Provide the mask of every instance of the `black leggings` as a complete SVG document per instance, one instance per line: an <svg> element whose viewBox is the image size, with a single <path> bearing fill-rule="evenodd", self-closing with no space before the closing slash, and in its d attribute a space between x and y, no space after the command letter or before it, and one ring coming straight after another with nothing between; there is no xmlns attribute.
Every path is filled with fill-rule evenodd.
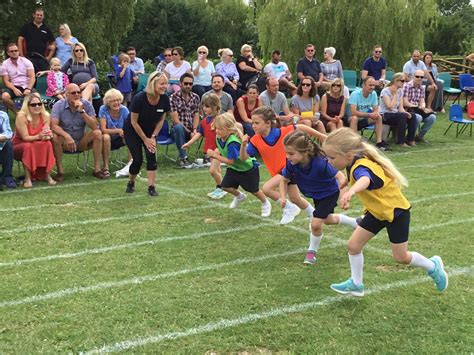
<svg viewBox="0 0 474 355"><path fill-rule="evenodd" d="M417 126L417 121L413 114L409 120L406 113L398 112L387 112L383 114L383 123L391 126L395 126L397 130L397 144L402 144L406 142L413 142L415 137ZM408 131L406 135L406 133L408 126Z"/></svg>
<svg viewBox="0 0 474 355"><path fill-rule="evenodd" d="M139 172L143 162L143 149L145 152L147 163L146 167L147 171L153 171L157 170L156 154L152 153L148 150L139 136L135 132L132 127L133 132L126 129L124 131L124 138L129 150L132 157L133 161L129 169L129 173L136 176Z"/></svg>

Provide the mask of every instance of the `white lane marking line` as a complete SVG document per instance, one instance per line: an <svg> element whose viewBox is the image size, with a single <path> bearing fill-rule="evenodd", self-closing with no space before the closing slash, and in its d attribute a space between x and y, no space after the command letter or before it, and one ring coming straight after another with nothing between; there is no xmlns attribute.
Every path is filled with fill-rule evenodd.
<svg viewBox="0 0 474 355"><path fill-rule="evenodd" d="M455 174L435 175L428 175L415 177L409 178L409 182L413 180L424 180L422 181L429 180L442 179L446 179L450 181L455 182L455 179L458 178L468 176L473 176L474 172L467 172L463 173Z"/></svg>
<svg viewBox="0 0 474 355"><path fill-rule="evenodd" d="M474 191L467 191L469 192L454 193L448 194L432 195L428 197L416 199L411 201L409 201L413 204L418 203L425 202L437 199L449 198L465 196L472 195L474 194Z"/></svg>
<svg viewBox="0 0 474 355"><path fill-rule="evenodd" d="M152 282L166 278L172 278L188 274L214 270L230 266L234 266L259 262L275 258L290 256L296 254L303 253L306 249L300 248L301 249L292 250L280 253L263 255L258 257L237 259L232 261L208 265L203 266L199 266L153 275L140 276L129 279L125 279L118 281L113 281L100 283L88 286L78 286L60 290L53 292L37 295L15 300L0 302L0 308L10 307L20 305L38 302L65 297L80 293L84 293L103 290L111 288L142 284L146 282Z"/></svg>
<svg viewBox="0 0 474 355"><path fill-rule="evenodd" d="M83 352L80 354L93 354L100 353L117 352L151 344L156 344L164 341L177 339L221 330L251 323L271 318L295 313L299 313L311 310L347 300L350 296L340 295L327 297L319 301L296 304L280 307L257 313L247 314L236 318L224 319L179 331L164 333L156 333L155 335L145 336L123 341L117 342L111 345L106 345ZM375 286L366 290L365 295L373 295L394 289L417 285L431 280L428 276L412 278L407 280L384 284ZM449 269L449 277L462 276L472 276L473 267Z"/></svg>
<svg viewBox="0 0 474 355"><path fill-rule="evenodd" d="M427 225L425 226L421 225L411 228L411 232L415 232L429 230L444 227L453 225L466 223L470 223L474 222L474 217L469 217L471 218L467 218L458 220L452 220L450 221Z"/></svg>
<svg viewBox="0 0 474 355"><path fill-rule="evenodd" d="M192 211L200 209L207 209L213 206L211 203L204 204L204 205L186 208L145 213L131 215L117 216L108 217L96 219L85 220L69 222L60 223L56 223L41 225L34 225L6 230L3 230L0 239L4 239L4 234L12 234L24 232L30 232L40 230L55 228L62 228L66 227L84 225L102 223L112 221L122 221L131 220L139 218L146 218L158 216L160 215L175 214Z"/></svg>
<svg viewBox="0 0 474 355"><path fill-rule="evenodd" d="M218 230L210 232L203 232L191 234L183 236L166 237L158 239L148 240L124 244L120 244L97 248L91 249L87 249L74 253L69 253L50 255L41 257L37 257L29 259L23 259L7 262L0 263L0 267L16 266L38 262L79 257L89 255L105 253L123 249L139 247L180 240L192 240L211 236L252 230L274 225L269 223L260 223L262 224L252 225L244 227L232 228L222 230Z"/></svg>
<svg viewBox="0 0 474 355"><path fill-rule="evenodd" d="M3 191L2 194L10 194L19 193L32 192L44 190L54 191L58 189L70 188L75 187L80 187L84 186L106 184L118 182L124 182L124 180L116 179L105 180L92 182L76 183L64 183L58 184L54 186L44 186L27 189L20 188Z"/></svg>

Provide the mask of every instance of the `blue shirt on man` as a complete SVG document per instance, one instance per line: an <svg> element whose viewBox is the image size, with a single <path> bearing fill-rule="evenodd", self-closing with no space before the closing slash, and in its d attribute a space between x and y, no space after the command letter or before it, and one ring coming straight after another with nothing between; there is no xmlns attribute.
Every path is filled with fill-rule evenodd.
<svg viewBox="0 0 474 355"><path fill-rule="evenodd" d="M322 71L320 65L320 64L317 59L313 58L310 62L307 57L303 57L298 61L297 68L297 73L301 72L305 76L312 76L315 81L319 81L319 76Z"/></svg>
<svg viewBox="0 0 474 355"><path fill-rule="evenodd" d="M380 57L379 61L375 61L373 57L368 57L364 62L363 66L363 70L369 71L368 72L368 76L372 76L375 80L379 80L381 78L382 70L387 68L386 67L386 60L382 57Z"/></svg>

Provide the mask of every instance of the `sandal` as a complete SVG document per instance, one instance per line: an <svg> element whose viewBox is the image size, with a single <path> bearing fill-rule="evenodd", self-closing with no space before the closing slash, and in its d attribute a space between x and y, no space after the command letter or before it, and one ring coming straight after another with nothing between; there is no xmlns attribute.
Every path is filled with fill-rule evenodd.
<svg viewBox="0 0 474 355"><path fill-rule="evenodd" d="M107 178L111 176L111 175L108 169L103 169L102 172L103 175Z"/></svg>
<svg viewBox="0 0 474 355"><path fill-rule="evenodd" d="M93 172L92 175L97 178L101 180L107 179L107 178L103 173L102 171L95 171L97 172Z"/></svg>
<svg viewBox="0 0 474 355"><path fill-rule="evenodd" d="M57 182L63 182L65 178L65 177L64 173L59 173L59 172L52 178Z"/></svg>

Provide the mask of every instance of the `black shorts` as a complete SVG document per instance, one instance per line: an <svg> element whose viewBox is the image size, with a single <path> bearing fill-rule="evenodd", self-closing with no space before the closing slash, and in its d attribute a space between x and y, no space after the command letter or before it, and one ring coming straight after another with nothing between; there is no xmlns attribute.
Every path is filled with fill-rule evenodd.
<svg viewBox="0 0 474 355"><path fill-rule="evenodd" d="M371 125L366 117L361 117L359 118L358 119L357 126L357 130L359 131ZM344 126L349 127L350 127L350 120L349 122L350 117L354 117L351 115L347 116L347 115L343 117Z"/></svg>
<svg viewBox="0 0 474 355"><path fill-rule="evenodd" d="M313 199L315 207L315 209L313 212L313 218L326 219L330 214L334 213L334 210L337 205L337 203L339 196L339 191L338 191L333 194L322 199Z"/></svg>
<svg viewBox="0 0 474 355"><path fill-rule="evenodd" d="M7 88L4 88L3 91L4 92L8 93L12 99L21 98L25 97L23 96L16 96L11 89ZM26 89L19 86L15 86L15 88L19 90L22 94ZM31 89L30 93L36 92L36 90L35 89Z"/></svg>
<svg viewBox="0 0 474 355"><path fill-rule="evenodd" d="M226 172L221 184L222 188L233 188L238 189L239 185L246 191L251 193L255 193L259 191L259 168L255 167L248 171L244 172L240 172L233 169L228 166Z"/></svg>
<svg viewBox="0 0 474 355"><path fill-rule="evenodd" d="M111 138L111 150L113 151L118 149L125 145L125 143L124 138L123 138L118 135L112 135Z"/></svg>
<svg viewBox="0 0 474 355"><path fill-rule="evenodd" d="M387 228L387 232L389 237L390 242L394 244L398 244L403 243L408 241L410 218L410 210L400 210L402 211L392 222L386 221L382 221L373 216L370 212L367 212L359 226L372 233L376 234L384 228Z"/></svg>

